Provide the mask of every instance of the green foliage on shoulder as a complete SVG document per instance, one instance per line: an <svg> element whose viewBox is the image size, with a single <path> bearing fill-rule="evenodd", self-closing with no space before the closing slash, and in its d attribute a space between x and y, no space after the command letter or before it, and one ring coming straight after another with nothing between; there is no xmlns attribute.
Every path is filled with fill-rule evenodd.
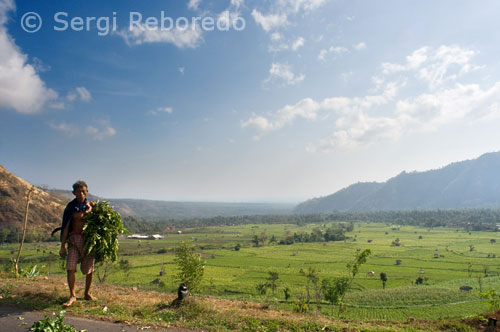
<svg viewBox="0 0 500 332"><path fill-rule="evenodd" d="M111 207L107 201L98 201L90 214L85 217L86 223L83 228L85 236L85 249L87 253L92 254L95 258L96 263L106 261L116 261L118 249L118 234L127 233L129 232L124 228L120 214Z"/></svg>

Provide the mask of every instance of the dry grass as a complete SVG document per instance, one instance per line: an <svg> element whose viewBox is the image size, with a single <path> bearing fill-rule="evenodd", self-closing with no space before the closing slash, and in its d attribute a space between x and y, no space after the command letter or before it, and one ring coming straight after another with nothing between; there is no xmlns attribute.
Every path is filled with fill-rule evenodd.
<svg viewBox="0 0 500 332"><path fill-rule="evenodd" d="M304 314L273 310L262 304L242 301L233 301L208 297L193 298L184 306L177 308L169 306L176 294L103 284L94 284L93 293L99 300L95 302L83 301L84 280L77 280L77 290L78 302L67 310L69 314L84 317L117 322L124 322L139 326L176 327L217 331L230 331L234 330L249 331L380 331L439 331L437 322L416 321L411 319L406 322L366 321L354 321L336 320L312 313ZM0 305L14 305L49 311L62 310L62 304L67 298L68 291L65 278L55 276L17 279L0 275Z"/></svg>

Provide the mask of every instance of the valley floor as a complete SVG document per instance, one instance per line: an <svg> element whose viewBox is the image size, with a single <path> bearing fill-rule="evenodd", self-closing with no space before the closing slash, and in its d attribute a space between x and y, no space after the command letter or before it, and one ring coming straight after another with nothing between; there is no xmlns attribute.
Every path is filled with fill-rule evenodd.
<svg viewBox="0 0 500 332"><path fill-rule="evenodd" d="M437 320L433 321L419 320L410 317L404 321L343 319L334 319L313 313L302 314L276 310L272 304L267 304L221 299L210 297L192 297L181 307L171 307L171 303L176 294L142 290L132 287L127 287L104 284L96 284L94 291L99 300L92 302L81 300L83 284L80 279L77 284L79 300L68 310L68 315L136 326L140 329L161 328L182 328L207 331L395 331L474 331L461 320ZM0 277L1 282L0 293L0 306L15 306L21 308L41 310L50 314L61 310L67 295L67 288L65 278L57 276L26 278L13 278L3 273ZM468 319L469 324L474 324L474 319Z"/></svg>

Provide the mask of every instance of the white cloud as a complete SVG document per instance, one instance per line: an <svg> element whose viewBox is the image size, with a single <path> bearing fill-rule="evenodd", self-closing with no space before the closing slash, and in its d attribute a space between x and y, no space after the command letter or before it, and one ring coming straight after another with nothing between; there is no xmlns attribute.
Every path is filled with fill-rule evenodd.
<svg viewBox="0 0 500 332"><path fill-rule="evenodd" d="M75 125L64 122L56 123L51 121L49 124L50 128L63 133L67 136L72 137L80 134L80 131Z"/></svg>
<svg viewBox="0 0 500 332"><path fill-rule="evenodd" d="M500 81L486 88L474 83L465 84L458 82L461 76L482 67L472 64L472 57L478 52L456 46L444 45L436 49L422 47L406 57L406 62L402 64L382 63L381 72L373 78L373 83L380 93L356 97L336 97L326 98L319 102L309 98L305 99L293 106L287 106L266 116L255 114L242 123L242 127L252 127L262 135L273 130L277 130L299 118L314 120L319 117L320 112L326 114L320 118L334 118L334 128L331 135L307 146L307 150L313 152L365 146L383 140L395 140L404 135L438 129L443 126L458 122L466 123L500 118ZM399 97L401 91L414 83L427 82L427 91L413 95L405 93L405 97ZM308 109L300 106L304 104L311 105L308 112L303 113L289 110Z"/></svg>
<svg viewBox="0 0 500 332"><path fill-rule="evenodd" d="M244 2L244 0L231 0L230 3L231 5L236 7L239 8L242 6L243 6Z"/></svg>
<svg viewBox="0 0 500 332"><path fill-rule="evenodd" d="M272 63L271 67L269 71L269 76L266 80L266 82L273 81L277 80L282 82L287 85L294 85L304 80L305 76L304 74L297 75L293 73L290 65L281 63Z"/></svg>
<svg viewBox="0 0 500 332"><path fill-rule="evenodd" d="M72 103L78 100L85 102L90 102L92 98L91 93L84 87L78 87L74 90L69 92L66 96L66 100L60 99L59 99L55 101L50 104L51 107L57 109L65 109L68 105L68 103Z"/></svg>
<svg viewBox="0 0 500 332"><path fill-rule="evenodd" d="M92 138L92 139L101 141L116 134L116 130L110 125L108 121L104 120L97 121L93 121L97 124L84 127L74 124L68 123L63 121L58 123L52 121L48 123L50 128L63 133L68 137L76 137L80 136L84 134Z"/></svg>
<svg viewBox="0 0 500 332"><path fill-rule="evenodd" d="M110 126L104 126L100 128L99 128L92 126L87 126L85 129L85 133L92 138L92 139L101 141L108 137L114 136L116 134L116 130Z"/></svg>
<svg viewBox="0 0 500 332"><path fill-rule="evenodd" d="M263 30L267 32L271 30L288 24L287 18L286 14L274 14L264 15L258 11L259 10L254 9L251 14L257 24L261 26Z"/></svg>
<svg viewBox="0 0 500 332"><path fill-rule="evenodd" d="M295 51L299 48L303 46L305 41L303 37L299 37L292 45L292 49Z"/></svg>
<svg viewBox="0 0 500 332"><path fill-rule="evenodd" d="M0 48L2 51L0 53L0 108L12 109L20 113L30 114L40 112L46 104L57 99L58 95L54 90L47 88L45 83L40 77L36 71L34 66L28 64L28 56L22 52L8 33L6 26L8 19L8 13L15 10L15 3L11 0L0 0Z"/></svg>
<svg viewBox="0 0 500 332"><path fill-rule="evenodd" d="M199 5L201 2L201 0L189 0L187 6L188 9L194 10L198 10L199 6Z"/></svg>
<svg viewBox="0 0 500 332"><path fill-rule="evenodd" d="M256 23L262 27L264 31L269 32L269 31L283 27L289 24L288 17L291 15L296 15L302 12L308 12L317 9L327 2L329 0L277 0L274 4L271 12L266 15L254 8L251 14Z"/></svg>
<svg viewBox="0 0 500 332"><path fill-rule="evenodd" d="M455 80L460 76L482 67L470 64L471 59L478 53L476 51L455 46L442 45L437 49L433 49L427 46L417 49L410 55L406 57L406 63L402 64L392 63L382 63L382 71L384 75L389 75L397 73L414 72L415 77L426 82L432 90L437 88L447 82Z"/></svg>
<svg viewBox="0 0 500 332"><path fill-rule="evenodd" d="M185 27L176 27L169 29L163 29L159 26L153 28L149 27L144 24L136 24L138 25L133 25L131 29L127 29L116 33L122 37L129 46L140 45L146 43L169 43L174 45L179 48L197 48L203 40L202 31L198 24L190 24Z"/></svg>
<svg viewBox="0 0 500 332"><path fill-rule="evenodd" d="M173 112L173 108L169 106L165 107L159 107L155 110L153 110L148 112L149 115L157 115L163 113L172 114Z"/></svg>
<svg viewBox="0 0 500 332"><path fill-rule="evenodd" d="M278 32L273 32L270 37L271 41L278 41L282 39L283 38L281 34Z"/></svg>
<svg viewBox="0 0 500 332"><path fill-rule="evenodd" d="M365 42L361 42L352 46L356 50L364 50L368 47L367 46Z"/></svg>
<svg viewBox="0 0 500 332"><path fill-rule="evenodd" d="M89 102L91 99L91 95L89 91L84 87L77 87L76 90L79 95L80 99L85 102Z"/></svg>
<svg viewBox="0 0 500 332"><path fill-rule="evenodd" d="M349 51L346 47L338 46L331 46L330 48L321 50L318 56L318 59L322 61L325 61L328 54L332 53L336 55L339 55L343 53L347 53Z"/></svg>
<svg viewBox="0 0 500 332"><path fill-rule="evenodd" d="M306 98L293 105L287 105L275 113L272 121L267 118L262 116L253 115L248 120L241 123L241 128L252 127L263 133L282 128L285 125L292 122L297 118L303 118L311 120L315 120L320 106L319 104L310 98Z"/></svg>
<svg viewBox="0 0 500 332"><path fill-rule="evenodd" d="M307 11L311 11L316 9L324 4L329 0L278 0L277 3L280 8L288 12L296 13L302 10Z"/></svg>

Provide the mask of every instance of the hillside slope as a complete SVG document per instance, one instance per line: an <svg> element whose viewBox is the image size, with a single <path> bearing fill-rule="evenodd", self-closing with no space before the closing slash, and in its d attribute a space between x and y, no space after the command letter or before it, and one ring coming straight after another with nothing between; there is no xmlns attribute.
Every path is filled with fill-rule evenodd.
<svg viewBox="0 0 500 332"><path fill-rule="evenodd" d="M298 205L294 211L298 213L325 213L335 211L364 211L387 210L438 209L471 208L500 208L500 152L485 154L476 159L453 163L442 168L423 172L403 172L383 183L357 183L328 196L309 200Z"/></svg>
<svg viewBox="0 0 500 332"><path fill-rule="evenodd" d="M0 165L0 230L4 233L14 231L21 231L23 226L27 193L31 187L31 184L7 171L4 167ZM40 234L44 237L50 235L50 231L60 224L62 214L65 206L65 202L58 198L36 187L30 203L28 226L28 235Z"/></svg>

